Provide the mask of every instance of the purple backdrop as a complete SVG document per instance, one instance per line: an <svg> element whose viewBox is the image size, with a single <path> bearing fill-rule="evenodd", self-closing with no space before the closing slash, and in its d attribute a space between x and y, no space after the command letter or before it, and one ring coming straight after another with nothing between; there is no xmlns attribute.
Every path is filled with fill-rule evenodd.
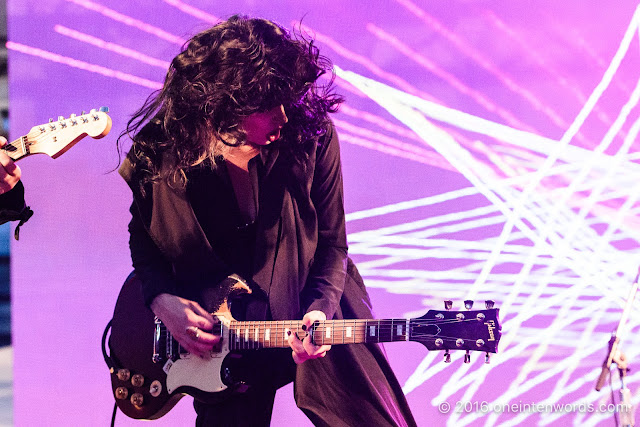
<svg viewBox="0 0 640 427"><path fill-rule="evenodd" d="M109 105L113 122L112 134L101 140L85 139L58 160L36 155L21 162L29 203L36 212L12 247L12 276L15 425L106 425L113 403L108 373L100 351L100 335L111 314L120 285L130 270L126 228L131 195L115 172L118 160L114 142L131 114L162 81L168 63L188 36L235 12L267 17L289 27L300 21L338 68L338 86L348 101L334 119L341 136L350 250L368 284L378 317L416 317L452 298L459 310L463 299L495 299L500 307L504 334L499 354L486 366L480 353L467 365L456 352L452 364L441 364L442 355L415 343L387 345L387 352L420 425L445 424L454 425L578 423L588 425L611 423L612 412L597 407L608 402L609 394L592 392L610 333L616 324L640 262L637 212L640 176L638 149L638 21L635 0L619 0L613 8L603 2L565 1L512 2L455 0L444 2L379 1L273 2L236 1L213 5L205 0L90 1L86 0L8 0L11 135L14 139L50 118ZM291 386L278 394L273 425L308 425L293 403ZM632 362L640 351L638 303L622 345ZM194 419L187 397L174 410L155 424L172 426ZM627 381L637 404L639 376L633 372ZM518 404L565 405L528 410ZM119 414L118 425L139 425ZM441 414L443 401L451 405L451 413Z"/></svg>

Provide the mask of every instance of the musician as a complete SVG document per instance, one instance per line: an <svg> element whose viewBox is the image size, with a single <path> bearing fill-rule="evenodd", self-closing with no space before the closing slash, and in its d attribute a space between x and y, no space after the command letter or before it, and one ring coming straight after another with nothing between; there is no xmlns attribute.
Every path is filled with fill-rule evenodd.
<svg viewBox="0 0 640 427"><path fill-rule="evenodd" d="M7 222L19 220L20 222L16 229L15 235L18 236L20 226L32 216L33 212L25 203L24 196L24 187L21 180L21 170L3 150L0 150L0 225ZM0 136L0 148L4 147L8 142L4 137Z"/></svg>
<svg viewBox="0 0 640 427"><path fill-rule="evenodd" d="M203 357L220 339L210 332L216 320L209 314L205 301L218 298L216 284L233 273L245 278L254 289L250 297L237 301L231 310L237 320L268 320L301 319L308 329L315 320L372 317L369 299L361 278L347 254L342 183L338 138L329 118L343 100L318 78L331 71L331 63L320 55L313 43L267 20L236 16L194 36L171 64L163 86L131 119L124 134L132 136L133 144L119 171L133 191L132 218L129 227L133 266L142 283L145 301L187 351ZM243 355L238 363L242 376L252 384L246 393L235 395L218 404L193 403L198 414L197 425L269 425L276 388L295 380L295 401L315 425L416 425L402 391L379 345L318 346L289 333L290 350L262 350Z"/></svg>

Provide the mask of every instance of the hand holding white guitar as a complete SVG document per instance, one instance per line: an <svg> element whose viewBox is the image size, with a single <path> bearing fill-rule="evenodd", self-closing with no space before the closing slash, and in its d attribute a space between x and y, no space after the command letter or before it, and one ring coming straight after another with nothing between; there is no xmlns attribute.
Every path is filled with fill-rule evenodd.
<svg viewBox="0 0 640 427"><path fill-rule="evenodd" d="M12 190L21 178L21 169L14 162L4 151L0 150L0 195ZM0 136L0 148L4 148L7 144L6 138Z"/></svg>

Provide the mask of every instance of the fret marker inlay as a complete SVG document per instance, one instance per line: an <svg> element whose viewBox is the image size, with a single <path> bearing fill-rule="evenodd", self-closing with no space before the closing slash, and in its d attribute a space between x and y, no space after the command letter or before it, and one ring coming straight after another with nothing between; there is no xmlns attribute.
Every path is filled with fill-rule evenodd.
<svg viewBox="0 0 640 427"><path fill-rule="evenodd" d="M351 338L352 336L352 327L350 326L349 325L346 329L346 337Z"/></svg>

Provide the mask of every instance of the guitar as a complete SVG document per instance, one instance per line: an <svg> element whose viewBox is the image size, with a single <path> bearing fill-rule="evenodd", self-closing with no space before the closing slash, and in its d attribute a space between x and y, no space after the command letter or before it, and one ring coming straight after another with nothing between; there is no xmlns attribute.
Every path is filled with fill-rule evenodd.
<svg viewBox="0 0 640 427"><path fill-rule="evenodd" d="M117 300L113 318L103 336L103 353L111 372L111 382L116 404L125 415L135 419L158 419L171 410L182 396L188 394L201 401L210 402L218 401L246 386L235 382L227 362L239 350L288 347L286 331L296 332L301 339L309 333L316 345L330 345L403 341L416 341L425 345L428 350L445 350L445 361L450 362L449 349L466 350L465 363L470 361L469 351L481 351L489 353L495 353L501 336L497 308L492 308L493 302L487 301L487 310L470 310L472 301L465 301L466 311L451 311L451 301L445 301L446 311L429 310L423 317L412 319L384 319L368 320L354 319L317 322L305 332L300 320L272 321L236 321L231 316L228 301L237 295L252 291L239 277L231 276L220 283L220 291L226 296L219 304L213 315L220 321L212 332L221 336L220 344L203 359L185 352L164 326L144 304L140 280L132 273L123 286ZM110 356L106 353L105 344L110 326L111 330L109 339Z"/></svg>
<svg viewBox="0 0 640 427"><path fill-rule="evenodd" d="M73 114L67 119L61 116L54 122L52 118L48 123L32 127L29 133L7 144L2 150L15 161L32 154L44 153L55 159L63 154L84 137L88 135L95 139L101 138L107 135L111 129L112 123L106 106L99 109L92 109L89 113L78 116Z"/></svg>

